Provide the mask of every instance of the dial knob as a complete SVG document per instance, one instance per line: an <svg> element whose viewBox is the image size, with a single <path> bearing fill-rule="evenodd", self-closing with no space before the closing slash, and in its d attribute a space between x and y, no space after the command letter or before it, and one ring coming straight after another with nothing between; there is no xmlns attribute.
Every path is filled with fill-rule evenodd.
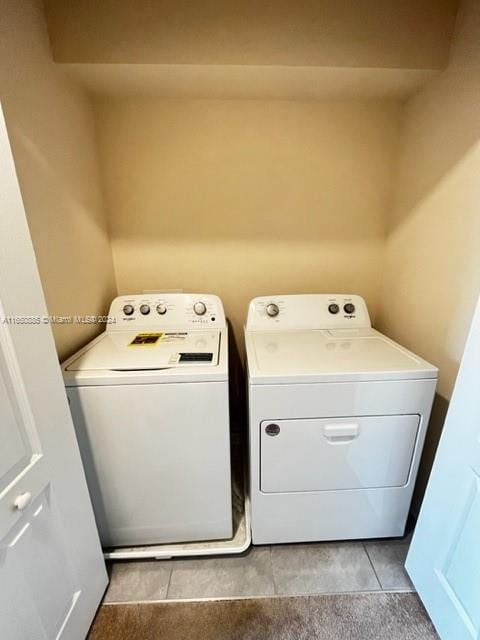
<svg viewBox="0 0 480 640"><path fill-rule="evenodd" d="M201 301L198 301L194 303L193 308L196 315L201 316L205 314L207 309L205 303Z"/></svg>
<svg viewBox="0 0 480 640"><path fill-rule="evenodd" d="M134 313L134 309L133 305L129 304L125 304L123 308L123 312L126 316L130 316Z"/></svg>
<svg viewBox="0 0 480 640"><path fill-rule="evenodd" d="M156 308L158 314L162 315L166 314L167 310L166 304L163 302L162 302L158 304Z"/></svg>
<svg viewBox="0 0 480 640"><path fill-rule="evenodd" d="M274 303L269 303L266 307L266 311L267 315L271 317L275 317L278 316L279 312L279 307Z"/></svg>
<svg viewBox="0 0 480 640"><path fill-rule="evenodd" d="M150 312L150 306L147 304L142 304L140 307L140 312L144 315L148 315Z"/></svg>
<svg viewBox="0 0 480 640"><path fill-rule="evenodd" d="M328 309L331 314L336 314L339 312L339 308L338 304L334 303L333 303L329 305Z"/></svg>
<svg viewBox="0 0 480 640"><path fill-rule="evenodd" d="M348 303L344 305L344 311L345 313L350 315L354 313L355 312L355 308L354 304L350 303Z"/></svg>

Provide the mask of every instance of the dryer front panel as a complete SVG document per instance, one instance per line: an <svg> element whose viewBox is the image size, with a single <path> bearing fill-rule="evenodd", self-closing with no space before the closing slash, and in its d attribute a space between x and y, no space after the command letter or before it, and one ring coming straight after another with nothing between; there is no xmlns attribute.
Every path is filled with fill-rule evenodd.
<svg viewBox="0 0 480 640"><path fill-rule="evenodd" d="M260 426L260 490L265 493L279 493L369 489L405 486L408 482L420 421L419 414L405 415L363 416L261 421Z"/></svg>

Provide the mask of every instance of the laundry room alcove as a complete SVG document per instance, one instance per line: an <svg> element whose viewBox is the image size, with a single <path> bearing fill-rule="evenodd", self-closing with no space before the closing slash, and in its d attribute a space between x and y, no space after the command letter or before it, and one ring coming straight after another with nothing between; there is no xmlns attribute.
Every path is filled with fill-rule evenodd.
<svg viewBox="0 0 480 640"><path fill-rule="evenodd" d="M412 510L418 511L457 373L480 282L480 220L475 206L479 199L480 133L480 4L474 0L447 0L290 3L166 2L110 2L49 0L21 2L7 1L2 16L0 71L2 102L49 312L58 317L105 315L114 296L151 291L200 291L220 296L229 319L234 383L232 418L236 430L245 429L243 328L250 299L266 294L321 293L357 294L365 298L374 326L440 368L439 383ZM58 322L53 325L59 360L64 360L103 329L98 324Z"/></svg>

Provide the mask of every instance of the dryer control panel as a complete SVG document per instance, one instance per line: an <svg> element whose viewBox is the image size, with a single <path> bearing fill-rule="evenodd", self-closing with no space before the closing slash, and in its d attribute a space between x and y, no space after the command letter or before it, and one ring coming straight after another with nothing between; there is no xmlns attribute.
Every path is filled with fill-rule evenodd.
<svg viewBox="0 0 480 640"><path fill-rule="evenodd" d="M357 295L343 294L297 294L299 295L269 296L255 298L250 302L246 326L246 330L287 330L371 328L371 323L366 304L363 298Z"/></svg>
<svg viewBox="0 0 480 640"><path fill-rule="evenodd" d="M216 296L211 294L173 293L154 293L152 294L139 294L120 296L113 300L110 307L109 316L112 320L107 326L107 331L113 331L135 329L175 328L177 331L183 328L191 330L196 328L203 329L208 327L220 329L227 327L222 301Z"/></svg>

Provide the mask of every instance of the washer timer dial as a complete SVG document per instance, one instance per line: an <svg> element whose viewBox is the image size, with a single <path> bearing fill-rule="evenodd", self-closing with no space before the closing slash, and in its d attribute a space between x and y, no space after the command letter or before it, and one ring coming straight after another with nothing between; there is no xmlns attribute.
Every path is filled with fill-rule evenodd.
<svg viewBox="0 0 480 640"><path fill-rule="evenodd" d="M194 313L198 316L204 316L207 310L205 303L201 301L198 301L194 303L193 307Z"/></svg>
<svg viewBox="0 0 480 640"><path fill-rule="evenodd" d="M279 312L279 308L277 304L273 303L269 303L266 307L266 311L267 315L271 317L275 317L278 316Z"/></svg>

